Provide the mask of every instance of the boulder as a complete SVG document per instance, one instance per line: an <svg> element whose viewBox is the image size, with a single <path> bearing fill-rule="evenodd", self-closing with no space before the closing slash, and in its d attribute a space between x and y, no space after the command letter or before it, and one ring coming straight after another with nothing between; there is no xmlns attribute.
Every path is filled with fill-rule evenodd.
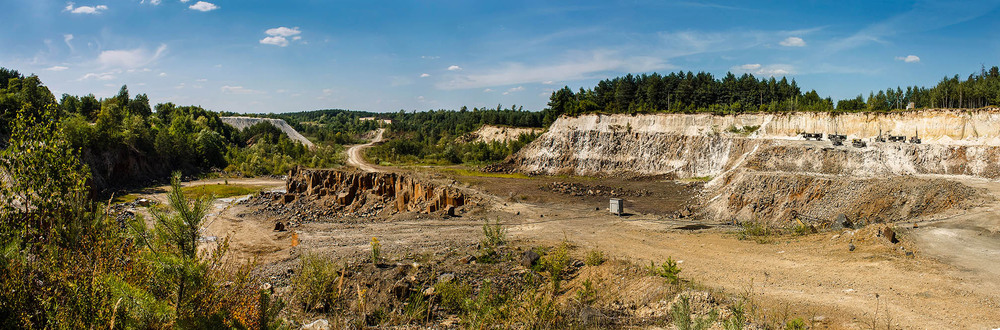
<svg viewBox="0 0 1000 330"><path fill-rule="evenodd" d="M281 232L286 231L286 227L285 224L279 221L275 223L274 230L275 231Z"/></svg>
<svg viewBox="0 0 1000 330"><path fill-rule="evenodd" d="M310 323L303 325L302 330L327 330L331 329L330 325L328 321L324 319L319 319Z"/></svg>
<svg viewBox="0 0 1000 330"><path fill-rule="evenodd" d="M899 243L899 241L894 230L890 227L886 227L880 232L880 236L885 237L889 242L894 244Z"/></svg>
<svg viewBox="0 0 1000 330"><path fill-rule="evenodd" d="M532 268L538 261L541 257L537 253L532 250L527 250L522 254L520 262L523 267L528 268Z"/></svg>

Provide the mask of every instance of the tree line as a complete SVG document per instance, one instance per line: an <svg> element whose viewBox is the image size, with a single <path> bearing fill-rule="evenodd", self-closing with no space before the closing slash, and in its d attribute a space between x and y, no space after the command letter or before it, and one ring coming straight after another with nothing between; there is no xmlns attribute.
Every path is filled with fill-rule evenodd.
<svg viewBox="0 0 1000 330"><path fill-rule="evenodd" d="M582 88L575 92L567 86L552 93L544 117L544 123L550 123L563 114L572 115L587 113L683 113L706 112L726 114L753 112L829 111L846 112L869 111L888 111L896 109L906 109L912 103L913 108L980 108L1000 104L1000 68L995 66L989 69L983 67L963 80L959 75L944 78L932 87L911 86L904 88L898 87L870 92L867 98L862 95L833 102L829 97L823 98L814 89L804 93L793 79L789 81L786 77L758 78L749 73L737 76L730 72L720 79L707 72L680 72L663 75L657 73L625 76L600 81L595 87L586 89Z"/></svg>

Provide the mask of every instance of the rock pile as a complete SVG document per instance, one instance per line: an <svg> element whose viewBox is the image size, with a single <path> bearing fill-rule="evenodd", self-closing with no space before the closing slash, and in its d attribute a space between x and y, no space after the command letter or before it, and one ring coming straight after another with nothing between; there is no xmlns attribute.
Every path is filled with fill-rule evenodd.
<svg viewBox="0 0 1000 330"><path fill-rule="evenodd" d="M544 190L575 196L593 196L616 197L639 197L651 195L651 192L644 190L632 190L621 188L616 188L600 185L586 185L577 183L557 182L553 182L541 187Z"/></svg>

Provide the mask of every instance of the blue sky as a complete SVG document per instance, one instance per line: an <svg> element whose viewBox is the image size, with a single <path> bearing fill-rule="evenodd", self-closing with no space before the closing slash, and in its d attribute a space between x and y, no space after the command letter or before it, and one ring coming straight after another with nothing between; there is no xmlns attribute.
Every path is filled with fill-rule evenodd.
<svg viewBox="0 0 1000 330"><path fill-rule="evenodd" d="M707 71L719 76L727 72L794 77L802 87L839 99L899 85L932 85L947 75L977 73L981 65L1000 65L1000 1L770 1L758 3L746 1L436 1L204 0L78 0L73 2L41 0L0 0L0 18L6 29L0 36L0 65L38 76L56 93L114 95L123 83L134 93L146 93L154 103L169 102L235 112L280 112L335 108L376 111L448 109L516 104L530 110L543 109L553 89L591 87L599 80L629 73Z"/></svg>

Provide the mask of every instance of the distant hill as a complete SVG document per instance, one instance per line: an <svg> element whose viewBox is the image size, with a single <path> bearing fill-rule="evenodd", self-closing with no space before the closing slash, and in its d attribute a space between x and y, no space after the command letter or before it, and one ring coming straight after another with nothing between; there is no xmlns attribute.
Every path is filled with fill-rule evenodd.
<svg viewBox="0 0 1000 330"><path fill-rule="evenodd" d="M279 129L292 139L300 142L308 148L314 148L314 144L289 125L282 119L263 118L245 117L220 117L223 123L228 124L240 130L242 130L246 128L262 122L269 122L274 126Z"/></svg>

